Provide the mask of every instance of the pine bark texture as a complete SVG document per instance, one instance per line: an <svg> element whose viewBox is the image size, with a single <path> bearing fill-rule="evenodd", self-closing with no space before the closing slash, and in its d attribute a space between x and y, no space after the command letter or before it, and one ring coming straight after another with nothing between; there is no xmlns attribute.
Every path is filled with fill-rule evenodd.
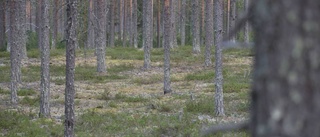
<svg viewBox="0 0 320 137"><path fill-rule="evenodd" d="M96 19L94 18L93 9L94 8L96 7L93 7L93 0L88 0L89 3L88 8L88 28L87 37L86 48L90 49L94 49L95 45L95 41L94 43L95 39L94 37L95 35L94 22Z"/></svg>
<svg viewBox="0 0 320 137"><path fill-rule="evenodd" d="M115 45L115 41L114 43L115 39L115 24L114 26L115 22L115 15L114 17L115 11L115 5L116 1L115 0L111 0L110 5L110 34L109 41L110 47L114 47Z"/></svg>
<svg viewBox="0 0 320 137"><path fill-rule="evenodd" d="M97 61L97 72L101 73L105 73L106 71L106 57L105 53L106 49L106 19L105 4L106 4L105 0L97 0L97 21L97 30L96 43Z"/></svg>
<svg viewBox="0 0 320 137"><path fill-rule="evenodd" d="M230 0L230 14L229 31L233 30L235 26L236 16L236 0ZM235 35L231 37L230 40L233 42L235 42Z"/></svg>
<svg viewBox="0 0 320 137"><path fill-rule="evenodd" d="M18 16L19 25L18 23L20 30L21 28L20 34L19 32L20 37L19 37L21 40L21 45L22 43L20 51L21 53L21 59L25 59L29 58L27 56L27 51L26 47L27 37L26 33L27 27L26 22L27 24L26 19L26 0L16 0L18 3L18 7L17 12L19 12L19 18Z"/></svg>
<svg viewBox="0 0 320 137"><path fill-rule="evenodd" d="M77 46L77 35L76 31L78 22L77 18L78 14L77 8L78 4L77 0L67 0L67 10L66 8L67 14L67 23L66 34L67 38L66 57L66 79L65 100L65 127L64 136L67 137L73 137L74 135L75 118L74 111L74 105L75 89L74 84L75 64L75 49Z"/></svg>
<svg viewBox="0 0 320 137"><path fill-rule="evenodd" d="M21 68L22 52L23 46L25 46L23 35L25 30L21 24L24 20L21 18L25 18L24 14L20 14L22 9L19 9L23 3L25 1L21 0L11 0L13 1L9 1L10 15L10 24L9 28L11 31L10 36L9 34L10 40L14 40L15 41L11 41L10 45L11 45L10 53L11 67L11 104L16 105L18 101L17 92L19 88L19 84L21 83Z"/></svg>
<svg viewBox="0 0 320 137"><path fill-rule="evenodd" d="M3 0L1 1L0 2L0 50L6 49L5 48L5 30L6 32L5 22L6 18L5 20L6 6L6 2L7 1Z"/></svg>
<svg viewBox="0 0 320 137"><path fill-rule="evenodd" d="M247 21L245 25L244 32L244 39L245 43L249 43L250 40L249 35L249 22ZM249 7L249 0L245 0L245 10L247 11L245 11L248 15Z"/></svg>
<svg viewBox="0 0 320 137"><path fill-rule="evenodd" d="M171 20L170 22L171 15L169 14L173 14L169 12L171 12L170 5L170 0L164 0L164 94L170 93L172 92L171 88L170 73L170 50L172 43L172 38L170 38L171 34L170 33L172 32L170 32L172 28L171 25Z"/></svg>
<svg viewBox="0 0 320 137"><path fill-rule="evenodd" d="M199 1L195 0L192 0L192 29L193 38L192 42L193 46L193 53L195 54L199 54L200 52L200 26L199 22L200 24L199 15L200 15L199 12Z"/></svg>
<svg viewBox="0 0 320 137"><path fill-rule="evenodd" d="M42 46L41 51L41 75L40 94L40 115L44 117L50 117L50 74L49 70L50 54L49 32L49 4L50 4L49 0L42 0L41 7L42 11L43 11L41 15L41 32L42 38L41 42L42 42L40 46Z"/></svg>
<svg viewBox="0 0 320 137"><path fill-rule="evenodd" d="M213 38L213 32L214 28L213 17L213 0L205 0L206 3L204 4L206 5L205 8L206 13L205 24L206 35L205 42L205 48L206 46L205 55L205 66L208 67L212 65L211 56L211 48L214 43Z"/></svg>
<svg viewBox="0 0 320 137"><path fill-rule="evenodd" d="M177 27L176 22L177 22L176 19L176 10L177 0L170 0L170 5L171 15L170 13L171 17L171 21L172 27L171 31L172 35L171 33L172 43L171 48L177 47L178 46L177 41L177 34L176 25Z"/></svg>
<svg viewBox="0 0 320 137"><path fill-rule="evenodd" d="M225 115L224 114L223 94L223 84L222 65L222 43L221 45L223 38L223 0L215 0L215 4L214 2L215 8L215 42L216 40L215 47L215 60L216 58L215 65L215 111L216 115L221 116Z"/></svg>
<svg viewBox="0 0 320 137"><path fill-rule="evenodd" d="M133 30L132 34L133 40L133 44L135 48L138 48L138 32L137 28L138 18L137 14L138 14L137 10L138 10L137 0L132 0L133 4L132 2L132 11L133 9L132 13L133 11L132 16L132 24L133 22L132 27Z"/></svg>
<svg viewBox="0 0 320 137"><path fill-rule="evenodd" d="M181 27L180 25L181 29L180 31L181 37L181 46L185 46L185 42L186 32L185 27L186 29L186 4L187 6L186 0L182 0L181 7Z"/></svg>
<svg viewBox="0 0 320 137"><path fill-rule="evenodd" d="M254 13L251 19L252 26L255 33L255 52L254 75L252 87L252 100L251 135L257 137L273 137L277 136L290 137L316 137L320 136L320 125L318 118L320 114L320 70L320 48L319 43L320 27L319 23L320 19L320 1L316 0L298 0L284 1L262 0L256 0L250 12Z"/></svg>
<svg viewBox="0 0 320 137"><path fill-rule="evenodd" d="M53 31L52 35L51 46L52 49L56 49L57 37L58 39L57 35L58 37L58 18L59 20L58 16L59 18L58 13L59 8L58 5L58 0L56 0L53 2L53 6L52 10L53 14L52 28L53 30L51 31Z"/></svg>
<svg viewBox="0 0 320 137"><path fill-rule="evenodd" d="M151 67L150 54L150 50L153 44L153 0L143 0L143 38L144 56L144 69L148 69Z"/></svg>

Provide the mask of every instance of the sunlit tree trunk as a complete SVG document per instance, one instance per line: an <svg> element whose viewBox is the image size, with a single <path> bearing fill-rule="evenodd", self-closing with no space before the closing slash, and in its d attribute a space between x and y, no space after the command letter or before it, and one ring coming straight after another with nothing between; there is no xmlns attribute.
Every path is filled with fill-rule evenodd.
<svg viewBox="0 0 320 137"><path fill-rule="evenodd" d="M44 117L50 117L50 74L49 70L50 54L49 34L49 4L50 4L49 0L42 0L41 7L42 14L41 15L41 29L40 29L42 37L41 44L40 46L42 46L41 51L41 75L40 94L40 115Z"/></svg>
<svg viewBox="0 0 320 137"><path fill-rule="evenodd" d="M171 12L170 5L170 0L164 0L164 94L170 93L172 92L171 88L170 73L170 50L171 46L170 46L172 43L172 39L170 38L171 34L170 30L172 29L171 20L170 22L171 15L169 14L173 14L169 12Z"/></svg>
<svg viewBox="0 0 320 137"><path fill-rule="evenodd" d="M74 113L74 104L75 90L74 83L75 63L75 49L77 46L77 35L76 31L78 22L77 17L78 16L77 5L78 4L77 0L67 0L67 10L66 8L67 14L67 23L66 34L67 38L66 57L66 78L65 99L65 121L64 123L65 127L64 136L67 137L74 137L75 116Z"/></svg>
<svg viewBox="0 0 320 137"><path fill-rule="evenodd" d="M153 44L153 0L143 0L143 38L144 56L144 69L148 69L151 67L150 54L150 50Z"/></svg>
<svg viewBox="0 0 320 137"><path fill-rule="evenodd" d="M216 45L215 50L215 112L217 116L223 116L224 114L223 92L223 84L222 65L222 45L221 45L223 38L223 0L215 0L214 7L215 5L215 42L216 40L215 47Z"/></svg>
<svg viewBox="0 0 320 137"><path fill-rule="evenodd" d="M97 26L96 26L98 29L97 35L95 40L96 40L95 44L96 44L97 64L97 71L101 73L105 73L106 71L106 63L105 59L106 59L105 55L106 47L106 19L105 4L106 4L105 0L99 0L95 1L97 2Z"/></svg>
<svg viewBox="0 0 320 137"><path fill-rule="evenodd" d="M200 32L199 17L200 13L199 15L199 1L193 0L192 3L192 29L193 43L192 41L193 45L193 53L195 54L199 54L200 52Z"/></svg>
<svg viewBox="0 0 320 137"><path fill-rule="evenodd" d="M205 53L205 66L208 67L212 65L211 56L211 48L214 43L213 38L213 30L214 32L213 25L214 25L213 20L213 0L205 0L205 8L206 14L205 19L206 17L205 27L206 33L205 44L206 48Z"/></svg>

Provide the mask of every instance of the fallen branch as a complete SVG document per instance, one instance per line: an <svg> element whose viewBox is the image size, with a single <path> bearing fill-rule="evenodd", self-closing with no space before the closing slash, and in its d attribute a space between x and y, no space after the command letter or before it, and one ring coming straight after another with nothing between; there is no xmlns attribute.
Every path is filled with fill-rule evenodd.
<svg viewBox="0 0 320 137"><path fill-rule="evenodd" d="M244 130L248 130L249 128L249 123L248 121L244 121L244 122L228 124L224 124L213 126L203 131L202 130L202 134L203 136L211 134L215 134L221 132L237 131Z"/></svg>

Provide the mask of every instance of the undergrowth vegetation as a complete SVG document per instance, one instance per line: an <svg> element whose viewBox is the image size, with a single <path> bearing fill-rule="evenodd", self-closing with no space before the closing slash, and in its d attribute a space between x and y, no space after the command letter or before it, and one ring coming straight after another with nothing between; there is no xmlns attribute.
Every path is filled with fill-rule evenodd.
<svg viewBox="0 0 320 137"><path fill-rule="evenodd" d="M141 69L143 60L143 50L139 49L118 47L114 48L107 48L106 56L107 60L107 74L100 74L96 72L94 50L78 50L76 54L79 59L76 64L75 73L76 99L75 103L76 119L75 134L80 137L104 136L200 136L202 129L214 124L243 121L248 118L249 104L249 93L251 77L251 49L231 49L225 50L223 55L224 66L223 70L224 80L224 98L226 117L216 117L214 113L214 93L215 89L214 80L214 66L204 68L204 55L193 55L191 46L185 46L171 50L171 78L173 93L168 95L163 95L163 49L155 48L151 50L151 58L152 66L151 70L145 71ZM63 45L59 48L51 51L50 77L52 85L51 90L51 98L52 118L46 119L38 117L40 97L39 89L40 79L40 52L32 46L28 51L28 56L32 61L22 65L22 88L18 91L19 99L19 109L12 109L7 104L10 99L10 65L9 54L4 51L0 52L1 63L0 70L0 101L0 124L1 136L63 136L63 130L65 70L65 52ZM244 137L249 135L244 132L232 132L230 133L221 133L213 136L231 136Z"/></svg>

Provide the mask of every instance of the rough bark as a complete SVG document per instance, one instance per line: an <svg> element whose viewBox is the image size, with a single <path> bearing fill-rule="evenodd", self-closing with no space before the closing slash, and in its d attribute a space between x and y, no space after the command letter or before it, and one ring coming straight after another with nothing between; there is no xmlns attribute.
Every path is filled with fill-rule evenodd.
<svg viewBox="0 0 320 137"><path fill-rule="evenodd" d="M205 1L206 6L205 8L206 14L205 27L206 33L205 44L206 48L205 53L205 66L208 67L212 65L211 56L211 47L214 43L213 38L213 30L214 32L213 25L214 25L213 20L213 0L207 0Z"/></svg>
<svg viewBox="0 0 320 137"><path fill-rule="evenodd" d="M23 44L23 40L21 37L22 32L23 34L24 29L20 26L21 20L23 15L21 14L20 13L19 9L22 2L21 0L20 1L16 0L13 0L8 2L10 16L9 21L10 19L10 24L9 28L11 32L9 36L11 40L16 40L11 42L10 56L11 64L11 103L15 106L18 102L17 91L21 82L21 51Z"/></svg>
<svg viewBox="0 0 320 137"><path fill-rule="evenodd" d="M116 1L115 0L111 0L110 5L110 36L109 41L110 47L114 47L115 45L114 46L115 34L114 36L115 32L115 23L114 19L115 21L115 15L114 17L115 11L115 5Z"/></svg>
<svg viewBox="0 0 320 137"><path fill-rule="evenodd" d="M64 122L65 127L64 136L67 137L73 137L74 135L75 118L74 111L74 104L75 90L74 83L75 63L75 49L77 46L77 35L76 31L78 22L77 18L78 14L77 7L77 0L67 0L67 9L66 7L67 15L67 23L66 34L67 38L66 57L66 78L65 99L65 124Z"/></svg>
<svg viewBox="0 0 320 137"><path fill-rule="evenodd" d="M6 32L5 28L6 30L5 24L6 24L5 22L6 18L5 20L6 6L6 2L7 1L3 0L1 1L0 2L0 50L4 50L5 48L5 30Z"/></svg>
<svg viewBox="0 0 320 137"><path fill-rule="evenodd" d="M44 117L50 117L50 74L49 70L50 54L49 34L49 4L50 4L49 0L42 0L41 7L42 11L41 18L41 32L42 38L40 47L41 46L42 46L41 51L41 75L40 94L40 115Z"/></svg>
<svg viewBox="0 0 320 137"><path fill-rule="evenodd" d="M247 21L245 25L244 32L244 39L245 43L249 43L250 39L249 38L249 22ZM249 5L249 0L245 0L245 9L246 11L244 12L248 13Z"/></svg>
<svg viewBox="0 0 320 137"><path fill-rule="evenodd" d="M133 22L132 26L133 32L132 31L133 35L132 33L133 40L133 44L135 48L138 48L138 35L137 24L138 20L137 13L138 8L137 5L137 0L133 0L132 7L133 12L132 15L132 24Z"/></svg>
<svg viewBox="0 0 320 137"><path fill-rule="evenodd" d="M151 67L150 54L150 50L153 44L153 0L143 0L143 38L144 56L144 69L148 69Z"/></svg>
<svg viewBox="0 0 320 137"><path fill-rule="evenodd" d="M27 27L26 22L27 24L26 19L26 0L18 0L17 3L18 1L18 6L19 6L17 10L18 13L19 11L19 15L20 14L18 18L20 19L18 19L19 23L19 26L21 30L19 34L20 34L19 40L20 38L21 40L21 45L22 43L20 51L21 53L21 59L27 59L27 52L26 45L27 37L26 33Z"/></svg>
<svg viewBox="0 0 320 137"><path fill-rule="evenodd" d="M88 8L88 28L87 37L86 48L91 49L93 49L95 46L95 42L94 42L95 40L94 35L95 37L94 33L95 35L94 23L95 19L93 13L93 0L88 0L89 3Z"/></svg>
<svg viewBox="0 0 320 137"><path fill-rule="evenodd" d="M170 17L171 19L170 10L171 12L170 5L170 0L164 0L164 94L170 93L172 92L171 88L170 73L170 49L172 44L172 40L170 37L170 30L172 29L171 24Z"/></svg>
<svg viewBox="0 0 320 137"><path fill-rule="evenodd" d="M229 22L230 20L229 25L229 31L234 29L235 25L236 17L236 0L231 0L230 3L230 17ZM230 40L230 41L235 42L235 35L231 37ZM230 35L230 32L229 33Z"/></svg>
<svg viewBox="0 0 320 137"><path fill-rule="evenodd" d="M255 33L255 53L254 74L252 88L251 135L257 137L269 137L273 136L294 137L316 137L320 136L320 123L317 121L320 114L320 70L320 48L319 43L320 27L319 23L320 19L320 1L316 0L300 0L284 1L262 0L256 0L250 12L254 13L251 19L253 29Z"/></svg>
<svg viewBox="0 0 320 137"><path fill-rule="evenodd" d="M186 3L187 5L186 0L182 0L181 7L181 27L180 25L181 29L180 31L181 37L181 46L185 46L185 39L186 33L185 29L186 25Z"/></svg>
<svg viewBox="0 0 320 137"><path fill-rule="evenodd" d="M172 43L171 48L178 47L177 41L177 37L176 24L176 5L177 1L176 3L177 0L170 0L170 5L171 15L170 13L171 17L171 22L172 26L171 33Z"/></svg>
<svg viewBox="0 0 320 137"><path fill-rule="evenodd" d="M59 10L58 4L58 0L55 0L52 5L53 5L52 8L53 16L52 14L53 18L52 23L52 28L51 32L52 30L51 46L52 49L56 49L57 36L58 26L58 8Z"/></svg>
<svg viewBox="0 0 320 137"><path fill-rule="evenodd" d="M223 116L224 114L223 94L223 84L222 65L222 49L223 31L223 0L215 0L214 7L215 5L215 42L216 40L215 47L215 60L216 58L215 65L215 112L217 116Z"/></svg>
<svg viewBox="0 0 320 137"><path fill-rule="evenodd" d="M98 0L96 1L97 3L97 28L99 28L97 34L96 39L96 43L97 61L97 72L101 73L105 73L106 71L105 50L106 52L106 19L105 8L105 4L106 4L104 0Z"/></svg>
<svg viewBox="0 0 320 137"><path fill-rule="evenodd" d="M193 46L193 53L195 54L199 54L201 52L200 49L200 33L199 16L199 1L195 0L193 0L192 3L192 30L193 38L192 42Z"/></svg>

